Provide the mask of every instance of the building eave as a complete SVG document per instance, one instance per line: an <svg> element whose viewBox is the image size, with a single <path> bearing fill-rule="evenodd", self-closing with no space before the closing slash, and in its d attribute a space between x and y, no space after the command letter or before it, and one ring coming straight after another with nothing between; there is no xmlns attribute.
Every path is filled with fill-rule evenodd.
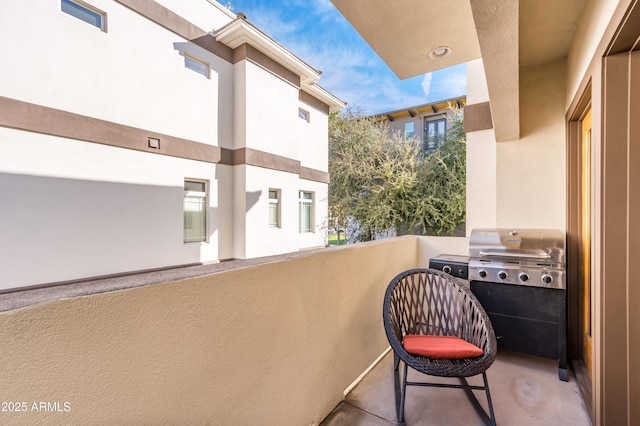
<svg viewBox="0 0 640 426"><path fill-rule="evenodd" d="M305 92L329 106L329 110L333 112L341 110L346 107L346 103L332 94L322 87L315 83L302 85L301 90Z"/></svg>
<svg viewBox="0 0 640 426"><path fill-rule="evenodd" d="M407 116L411 116L411 113L422 115L432 115L440 112L444 113L445 109L449 108L450 104L458 107L466 105L466 95L460 96L438 101L409 107L396 110L378 113L373 115L373 117L387 119L390 121Z"/></svg>
<svg viewBox="0 0 640 426"><path fill-rule="evenodd" d="M310 84L314 83L320 79L322 73L308 64L281 45L259 29L248 20L244 14L239 13L236 19L228 24L213 32L213 36L220 42L233 49L245 44L251 45L272 59L299 75L302 83Z"/></svg>

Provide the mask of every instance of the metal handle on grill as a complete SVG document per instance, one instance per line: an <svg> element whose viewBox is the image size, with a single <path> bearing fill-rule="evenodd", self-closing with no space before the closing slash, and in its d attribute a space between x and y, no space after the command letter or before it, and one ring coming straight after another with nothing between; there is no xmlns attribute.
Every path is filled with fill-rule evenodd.
<svg viewBox="0 0 640 426"><path fill-rule="evenodd" d="M541 251L537 253L514 252L500 251L485 251L480 251L480 256L485 256L508 257L526 258L533 259L548 259L552 257L548 253Z"/></svg>

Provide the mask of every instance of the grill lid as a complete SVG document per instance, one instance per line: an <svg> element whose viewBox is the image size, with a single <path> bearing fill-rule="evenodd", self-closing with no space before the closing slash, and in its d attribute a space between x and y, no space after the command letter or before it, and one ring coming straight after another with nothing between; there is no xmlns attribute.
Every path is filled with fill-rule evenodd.
<svg viewBox="0 0 640 426"><path fill-rule="evenodd" d="M508 261L516 259L524 261L563 264L565 251L564 234L558 229L525 229L493 228L491 229L473 229L470 236L469 245L469 253L470 259L492 260L502 260Z"/></svg>

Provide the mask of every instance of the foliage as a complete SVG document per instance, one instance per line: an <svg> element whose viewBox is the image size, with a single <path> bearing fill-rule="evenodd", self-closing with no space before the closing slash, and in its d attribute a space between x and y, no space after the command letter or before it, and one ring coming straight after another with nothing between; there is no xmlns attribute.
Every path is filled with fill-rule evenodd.
<svg viewBox="0 0 640 426"><path fill-rule="evenodd" d="M424 156L424 160L420 168L419 187L418 191L420 195L416 213L417 225L422 228L422 233L429 235L450 235L454 233L457 227L465 221L466 217L466 139L463 127L463 114L461 110L451 107L454 113L452 125L447 131L444 142L440 148Z"/></svg>
<svg viewBox="0 0 640 426"><path fill-rule="evenodd" d="M339 113L332 113L329 124L329 160L330 168L329 203L330 213L340 227L351 230L351 239L370 240L389 232L406 233L450 234L465 219L465 147L461 113L457 113L457 119L442 147L432 153L422 154L421 149L422 141L414 138L406 139L402 134L391 132L387 124L366 116L358 108L351 108Z"/></svg>

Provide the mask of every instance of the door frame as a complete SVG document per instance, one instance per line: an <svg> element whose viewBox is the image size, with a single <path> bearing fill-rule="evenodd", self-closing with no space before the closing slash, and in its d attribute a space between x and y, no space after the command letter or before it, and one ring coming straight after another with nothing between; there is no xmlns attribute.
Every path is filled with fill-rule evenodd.
<svg viewBox="0 0 640 426"><path fill-rule="evenodd" d="M592 381L586 367L582 361L583 335L584 330L582 325L583 311L582 301L584 296L582 282L583 278L581 241L582 225L581 208L582 204L581 181L582 170L581 161L582 133L582 119L590 108L594 115L593 89L591 79L586 85L568 117L566 154L567 162L567 220L566 243L567 295L568 356L586 406L592 420L594 416L593 407L593 400ZM597 165L592 162L592 168ZM593 252L593 238L592 240L592 254ZM595 139L592 144L598 143Z"/></svg>
<svg viewBox="0 0 640 426"><path fill-rule="evenodd" d="M594 185L592 252L592 279L594 283L593 308L593 377L590 384L586 379L579 362L573 365L577 381L594 425L609 424L632 424L640 419L640 379L631 360L640 358L640 342L635 336L640 335L640 312L632 308L631 302L640 299L640 287L632 283L633 269L629 259L640 257L640 226L630 218L640 216L640 196L636 193L640 176L629 164L637 162L638 152L630 141L640 134L639 122L628 117L640 108L636 100L640 98L639 83L629 85L630 77L640 75L640 63L636 52L640 49L640 0L632 0L619 3L570 103L566 116L567 206L567 258L568 348L570 359L579 359L581 345L579 272L580 264L579 236L580 216L579 156L581 125L581 118L590 101L592 106L592 129Z"/></svg>

